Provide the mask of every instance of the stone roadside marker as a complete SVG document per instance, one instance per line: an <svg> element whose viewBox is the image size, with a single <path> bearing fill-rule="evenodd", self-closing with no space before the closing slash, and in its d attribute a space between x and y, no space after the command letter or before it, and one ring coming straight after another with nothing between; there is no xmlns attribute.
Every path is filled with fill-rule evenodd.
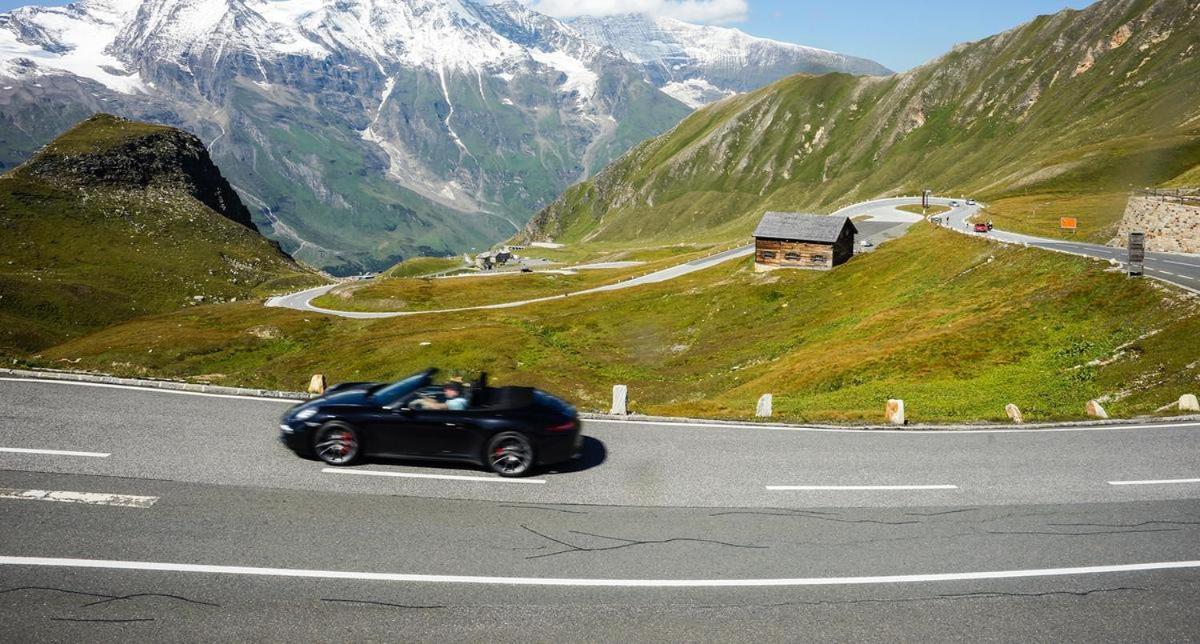
<svg viewBox="0 0 1200 644"><path fill-rule="evenodd" d="M308 393L320 395L323 394L326 388L326 377L322 374L315 374L311 377L308 389Z"/></svg>
<svg viewBox="0 0 1200 644"><path fill-rule="evenodd" d="M772 394L763 394L757 402L756 413L756 417L768 417L772 416L772 405L773 399Z"/></svg>
<svg viewBox="0 0 1200 644"><path fill-rule="evenodd" d="M1200 412L1200 402L1195 394L1186 394L1181 396L1178 403L1178 407L1180 411L1185 411Z"/></svg>
<svg viewBox="0 0 1200 644"><path fill-rule="evenodd" d="M1100 419L1108 419L1108 414L1100 403L1095 400L1090 400L1086 406L1086 413L1088 416Z"/></svg>
<svg viewBox="0 0 1200 644"><path fill-rule="evenodd" d="M610 414L617 415L627 415L627 395L628 391L626 385L613 385L613 402Z"/></svg>
<svg viewBox="0 0 1200 644"><path fill-rule="evenodd" d="M904 401L897 399L891 399L887 401L885 409L885 414L887 422L893 425L904 425L906 420L905 415Z"/></svg>
<svg viewBox="0 0 1200 644"><path fill-rule="evenodd" d="M1010 403L1006 405L1005 410L1007 415L1015 424L1023 424L1023 416L1021 411L1017 405Z"/></svg>

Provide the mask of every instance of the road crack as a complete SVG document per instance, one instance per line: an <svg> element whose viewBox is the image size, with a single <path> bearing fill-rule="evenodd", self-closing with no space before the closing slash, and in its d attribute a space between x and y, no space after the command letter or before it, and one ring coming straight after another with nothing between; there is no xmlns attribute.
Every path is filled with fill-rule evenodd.
<svg viewBox="0 0 1200 644"><path fill-rule="evenodd" d="M1051 591L1030 593L987 591L888 599L819 600L815 601L795 601L761 605L762 608L768 608L794 606L811 606L900 603L939 601L948 600L952 601L961 600L1006 598L1033 599L1059 596L1072 597L1086 597L1094 594L1126 592L1143 592L1149 589L1141 587L1117 587L1094 589L1082 591Z"/></svg>
<svg viewBox="0 0 1200 644"><path fill-rule="evenodd" d="M123 600L154 597L172 599L193 604L220 608L221 606L215 603L192 599L185 597L171 594L157 593L137 593L121 596L112 596L97 601L84 604L80 607L91 607L117 601Z"/></svg>
<svg viewBox="0 0 1200 644"><path fill-rule="evenodd" d="M396 608L409 609L445 609L446 605L410 605L371 600L346 599L338 598L322 598L321 602L338 603L345 603L371 605L375 606Z"/></svg>
<svg viewBox="0 0 1200 644"><path fill-rule="evenodd" d="M527 556L526 559L536 559L578 552L605 552L643 545L658 545L674 543L698 543L745 549L766 549L767 546L739 544L709 539L685 537L675 537L663 539L630 539L572 530L568 532L572 534L620 542L612 545L602 546L583 546L550 536L523 524L522 528L531 533L565 547L558 551Z"/></svg>
<svg viewBox="0 0 1200 644"><path fill-rule="evenodd" d="M1176 532L1183 530L1180 528L1163 528L1159 529L1140 529L1118 530L1105 530L1070 532L1034 531L986 531L982 534L995 535L1025 535L1048 536L1087 536L1110 535L1133 534L1147 533Z"/></svg>
<svg viewBox="0 0 1200 644"><path fill-rule="evenodd" d="M154 618L116 618L112 619L102 618L75 618L51 617L50 621L75 622L98 623L125 623L148 622L156 621Z"/></svg>
<svg viewBox="0 0 1200 644"><path fill-rule="evenodd" d="M710 517L741 515L772 516L809 519L848 524L864 524L887 525L891 526L920 524L921 521L912 520L894 521L889 521L869 519L848 519L838 518L830 513L817 513L809 511L756 511L748 510L746 511L728 511L710 514Z"/></svg>
<svg viewBox="0 0 1200 644"><path fill-rule="evenodd" d="M511 504L504 504L497 507L506 508L540 510L571 514L588 514L588 512L576 510L572 510L560 508L535 505Z"/></svg>

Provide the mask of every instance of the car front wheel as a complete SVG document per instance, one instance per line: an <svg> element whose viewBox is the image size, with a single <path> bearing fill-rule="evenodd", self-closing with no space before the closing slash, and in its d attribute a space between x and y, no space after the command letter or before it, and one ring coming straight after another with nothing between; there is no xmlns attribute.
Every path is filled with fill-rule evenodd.
<svg viewBox="0 0 1200 644"><path fill-rule="evenodd" d="M528 473L534 464L534 455L532 446L526 437L519 433L513 432L505 432L495 436L489 443L486 455L485 462L494 472L504 477L519 477Z"/></svg>
<svg viewBox="0 0 1200 644"><path fill-rule="evenodd" d="M359 457L361 450L361 442L357 432L351 427L342 423L331 422L320 427L316 433L314 441L314 451L317 457L328 464L339 466L350 465Z"/></svg>

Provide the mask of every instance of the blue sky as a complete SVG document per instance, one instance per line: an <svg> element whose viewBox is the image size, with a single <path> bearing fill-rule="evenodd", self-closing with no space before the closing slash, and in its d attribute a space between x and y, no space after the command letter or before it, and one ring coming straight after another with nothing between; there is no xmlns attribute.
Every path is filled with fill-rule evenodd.
<svg viewBox="0 0 1200 644"><path fill-rule="evenodd" d="M1044 0L909 0L749 0L748 20L734 25L755 35L824 48L873 59L897 71L903 71L943 54L957 43L981 39L1031 20L1038 15L1053 13L1066 8L1078 9L1091 5L1092 1Z"/></svg>
<svg viewBox="0 0 1200 644"><path fill-rule="evenodd" d="M856 0L523 0L544 11L561 15L572 13L606 13L634 10L735 26L755 35L808 45L874 59L895 70L902 71L927 61L947 51L955 44L988 36L1025 22L1040 14L1051 13L1067 8L1083 8L1092 2L1085 0ZM0 11L30 4L66 4L52 1L0 0Z"/></svg>

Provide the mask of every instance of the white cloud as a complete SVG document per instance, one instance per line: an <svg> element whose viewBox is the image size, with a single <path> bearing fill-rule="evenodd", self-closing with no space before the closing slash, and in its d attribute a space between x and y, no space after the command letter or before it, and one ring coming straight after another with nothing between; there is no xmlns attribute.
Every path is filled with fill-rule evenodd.
<svg viewBox="0 0 1200 644"><path fill-rule="evenodd" d="M657 17L669 17L689 22L713 24L746 21L748 10L747 0L521 0L539 12L558 17L571 17L584 15L603 16L630 13L639 13Z"/></svg>

